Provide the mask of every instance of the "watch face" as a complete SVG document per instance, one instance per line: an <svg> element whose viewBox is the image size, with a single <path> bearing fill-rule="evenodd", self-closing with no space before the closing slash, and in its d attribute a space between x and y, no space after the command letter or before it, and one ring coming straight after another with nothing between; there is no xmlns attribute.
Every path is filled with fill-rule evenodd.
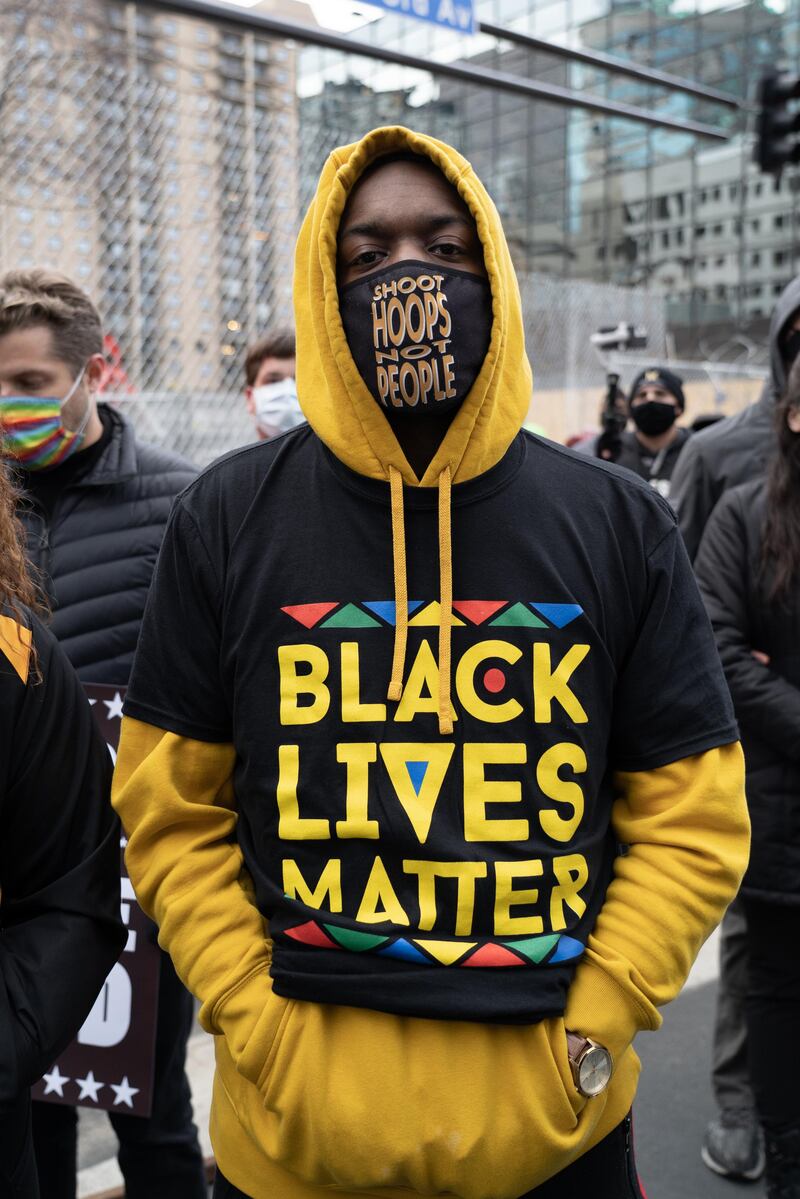
<svg viewBox="0 0 800 1199"><path fill-rule="evenodd" d="M581 1059L578 1071L579 1090L585 1095L591 1097L599 1094L606 1088L611 1077L611 1058L607 1050L598 1046L591 1046L586 1052Z"/></svg>

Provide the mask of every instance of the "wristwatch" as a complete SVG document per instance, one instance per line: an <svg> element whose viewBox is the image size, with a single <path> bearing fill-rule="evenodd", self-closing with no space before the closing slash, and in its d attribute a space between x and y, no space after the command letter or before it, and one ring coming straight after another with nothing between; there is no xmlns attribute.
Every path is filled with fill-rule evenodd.
<svg viewBox="0 0 800 1199"><path fill-rule="evenodd" d="M590 1038L567 1031L566 1035L568 1051L568 1057L575 1086L578 1092L587 1097L597 1096L606 1088L611 1078L613 1065L611 1055L607 1049Z"/></svg>

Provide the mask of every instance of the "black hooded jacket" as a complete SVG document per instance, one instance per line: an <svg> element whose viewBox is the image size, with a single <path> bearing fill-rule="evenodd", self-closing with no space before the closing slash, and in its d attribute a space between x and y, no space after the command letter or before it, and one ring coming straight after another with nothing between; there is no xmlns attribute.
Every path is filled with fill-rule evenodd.
<svg viewBox="0 0 800 1199"><path fill-rule="evenodd" d="M123 686L128 682L146 598L172 500L196 476L193 467L178 455L138 441L129 422L112 407L98 406L106 431L106 442L98 458L87 450L89 465L80 473L73 472L48 511L36 496L37 479L21 479L26 494L18 512L26 529L28 555L41 574L53 614L50 626L82 681ZM80 466L80 454L73 460Z"/></svg>
<svg viewBox="0 0 800 1199"><path fill-rule="evenodd" d="M772 449L774 434L774 408L786 384L786 369L780 351L780 339L787 322L800 307L800 275L790 282L779 297L774 310L769 333L771 374L758 401L741 412L694 435L684 449L672 477L670 501L677 512L679 524L690 558L695 559L706 523L720 498L726 490L762 476Z"/></svg>
<svg viewBox="0 0 800 1199"><path fill-rule="evenodd" d="M800 903L800 735L800 595L792 593L786 602L769 601L760 583L761 548L767 501L766 480L759 480L730 490L722 498L710 517L695 564L695 571L711 621L739 723L746 762L746 789L752 829L751 860L742 886L743 892L775 902ZM769 656L768 665L753 657L753 649Z"/></svg>
<svg viewBox="0 0 800 1199"><path fill-rule="evenodd" d="M23 613L24 624L5 609L0 612L0 999L0 1195L9 1194L15 1164L24 1147L27 1089L47 1070L79 1028L125 942L126 933L120 917L119 824L109 803L112 762L79 682L55 639L38 621ZM28 652L31 635L35 655Z"/></svg>

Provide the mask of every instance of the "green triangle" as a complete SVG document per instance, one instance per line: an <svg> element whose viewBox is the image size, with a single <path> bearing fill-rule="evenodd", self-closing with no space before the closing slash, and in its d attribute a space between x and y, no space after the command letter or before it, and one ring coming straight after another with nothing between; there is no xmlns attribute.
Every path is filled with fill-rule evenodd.
<svg viewBox="0 0 800 1199"><path fill-rule="evenodd" d="M519 941L506 940L502 943L520 953L535 963L540 963L559 939L558 934L527 938Z"/></svg>
<svg viewBox="0 0 800 1199"><path fill-rule="evenodd" d="M389 941L388 937L356 931L336 926L325 924L324 927L339 944L351 951L360 952L372 949Z"/></svg>
<svg viewBox="0 0 800 1199"><path fill-rule="evenodd" d="M523 603L518 602L488 623L493 626L524 626L542 628L549 627L540 619Z"/></svg>
<svg viewBox="0 0 800 1199"><path fill-rule="evenodd" d="M325 620L320 627L324 628L331 627L351 628L364 627L382 627L380 623L354 604L349 603Z"/></svg>

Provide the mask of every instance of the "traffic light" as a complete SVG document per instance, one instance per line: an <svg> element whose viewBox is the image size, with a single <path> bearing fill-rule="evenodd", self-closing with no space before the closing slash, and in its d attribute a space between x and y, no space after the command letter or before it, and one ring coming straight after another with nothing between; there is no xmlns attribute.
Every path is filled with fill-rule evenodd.
<svg viewBox="0 0 800 1199"><path fill-rule="evenodd" d="M767 173L779 174L786 164L800 161L800 140L791 136L800 130L800 111L790 109L790 103L800 96L800 76L774 71L762 77L758 89L757 139L755 160L761 170Z"/></svg>

